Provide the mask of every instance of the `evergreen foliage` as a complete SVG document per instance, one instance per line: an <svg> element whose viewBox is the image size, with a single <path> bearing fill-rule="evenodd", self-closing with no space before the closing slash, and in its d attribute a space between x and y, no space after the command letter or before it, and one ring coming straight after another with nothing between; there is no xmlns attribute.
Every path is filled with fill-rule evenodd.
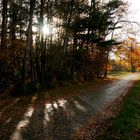
<svg viewBox="0 0 140 140"><path fill-rule="evenodd" d="M88 0L26 0L3 0L1 4L1 13L2 19L0 35L1 35L0 54L0 88L3 89L9 87L9 83L15 86L20 84L24 86L27 85L32 85L33 87L52 88L56 87L61 82L71 80L81 81L86 80L91 80L95 77L102 78L106 76L107 71L108 55L111 50L112 46L116 45L117 41L112 38L108 40L108 36L118 28L122 28L114 26L118 23L117 19L121 19L125 12L121 7L125 7L125 3L120 0L112 0L105 4L98 0L91 0L90 4ZM43 31L43 27L48 29ZM36 31L33 30L35 27Z"/></svg>

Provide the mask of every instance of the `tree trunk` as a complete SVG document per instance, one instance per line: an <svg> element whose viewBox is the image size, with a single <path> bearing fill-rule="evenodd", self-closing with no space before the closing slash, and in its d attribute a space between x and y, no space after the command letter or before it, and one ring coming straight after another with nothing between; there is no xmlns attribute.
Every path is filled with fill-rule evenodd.
<svg viewBox="0 0 140 140"><path fill-rule="evenodd" d="M28 52L30 56L30 63L31 75L31 79L32 83L34 79L33 68L33 54L32 50L33 52L32 43L32 27L33 17L33 13L35 6L35 4L36 0L30 0L30 11L29 18L29 22L27 30L26 46L24 61L22 62L24 62L23 67L24 65L23 69L23 73L25 74L23 74L25 77L22 79L26 79L25 78L26 76L26 71L27 69L26 70L27 64L26 65L27 62ZM29 52L30 50L30 54Z"/></svg>
<svg viewBox="0 0 140 140"><path fill-rule="evenodd" d="M7 8L8 0L3 0L2 3L3 10L2 11L2 26L1 39L1 48L5 48L7 45L6 41L7 31Z"/></svg>
<svg viewBox="0 0 140 140"><path fill-rule="evenodd" d="M43 15L44 17L44 0L41 0L40 13L40 35L41 39L40 43L41 53L41 83L43 88L45 84L45 62L44 49L45 51L44 46L44 36L42 31L44 19Z"/></svg>

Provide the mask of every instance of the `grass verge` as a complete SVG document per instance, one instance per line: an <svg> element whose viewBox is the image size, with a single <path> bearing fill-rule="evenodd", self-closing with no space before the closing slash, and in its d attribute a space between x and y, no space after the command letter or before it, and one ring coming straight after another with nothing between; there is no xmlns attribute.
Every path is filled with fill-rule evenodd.
<svg viewBox="0 0 140 140"><path fill-rule="evenodd" d="M140 140L140 80L138 81L137 81L130 94L125 101L120 112L118 116L113 122L112 126L111 127L106 133L107 134L103 135L101 139L104 140Z"/></svg>
<svg viewBox="0 0 140 140"><path fill-rule="evenodd" d="M129 75L131 72L119 71L117 72L110 72L108 73L108 77L112 77L111 78L113 77L114 78L121 78L121 77Z"/></svg>

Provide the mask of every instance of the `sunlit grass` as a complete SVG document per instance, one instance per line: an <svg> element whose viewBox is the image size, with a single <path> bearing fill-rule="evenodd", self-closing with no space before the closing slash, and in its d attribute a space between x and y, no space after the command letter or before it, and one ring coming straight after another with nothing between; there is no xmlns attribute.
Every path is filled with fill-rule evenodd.
<svg viewBox="0 0 140 140"><path fill-rule="evenodd" d="M110 77L113 78L111 77L116 78L120 78L124 76L128 75L132 72L119 71L115 71L117 72L110 72L108 73L108 77Z"/></svg>
<svg viewBox="0 0 140 140"><path fill-rule="evenodd" d="M102 139L107 140L140 140L140 81L138 81L132 90L129 97L126 100L121 110L121 111L118 116L114 121L113 125L107 133L102 138Z"/></svg>

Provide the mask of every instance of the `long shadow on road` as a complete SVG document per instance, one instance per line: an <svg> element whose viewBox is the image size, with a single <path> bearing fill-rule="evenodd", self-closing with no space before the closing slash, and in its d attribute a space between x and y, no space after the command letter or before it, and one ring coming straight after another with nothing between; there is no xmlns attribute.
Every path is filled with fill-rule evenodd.
<svg viewBox="0 0 140 140"><path fill-rule="evenodd" d="M27 105L25 111L23 111L23 113L18 116L18 119L13 117L12 119L13 123L15 121L14 125L9 123L5 128L10 129L10 133L6 133L1 136L0 135L1 140L56 140L71 140L75 139L72 136L76 130L80 128L84 124L96 113L103 108L105 104L121 94L122 94L128 90L128 88L133 84L132 79L135 79L140 74L131 74L133 75L126 76L126 77L111 83L107 83L100 88L95 89L91 89L88 93L84 91L81 91L81 94L76 96L70 97L66 99L62 98L63 99L55 99L51 100L48 102L43 102L40 104L36 106L31 105ZM9 135L7 136L5 138L5 135Z"/></svg>
<svg viewBox="0 0 140 140"><path fill-rule="evenodd" d="M13 130L17 129L19 123L23 116L26 112L29 106L31 99L29 96L28 101L26 101L26 104L22 105L20 105L24 102L25 103L22 99L16 100L18 101L13 103L15 104L11 103L10 105L10 103L5 106L5 111L4 109L1 113L0 120L0 140L9 140L11 135L12 135L13 131Z"/></svg>

